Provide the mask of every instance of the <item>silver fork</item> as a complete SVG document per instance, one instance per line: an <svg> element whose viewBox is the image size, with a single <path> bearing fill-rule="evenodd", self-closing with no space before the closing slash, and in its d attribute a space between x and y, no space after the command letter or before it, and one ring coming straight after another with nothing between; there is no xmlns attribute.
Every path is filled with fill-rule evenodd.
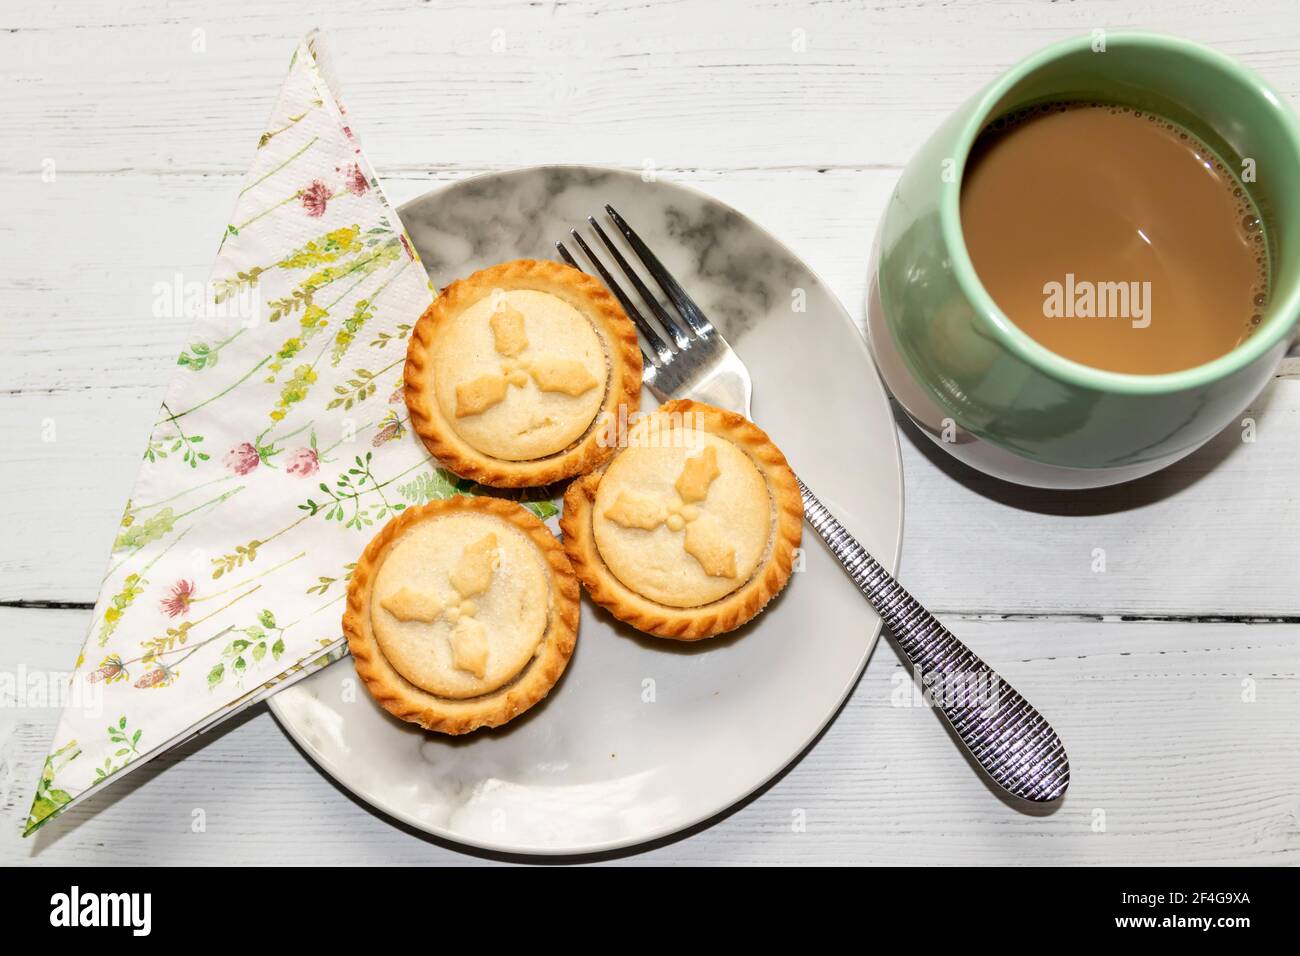
<svg viewBox="0 0 1300 956"><path fill-rule="evenodd" d="M1038 803L1060 799L1069 785L1069 763L1063 743L1042 715L934 617L884 569L798 478L807 519L884 621L886 629L934 697L942 713L970 754L995 782L1015 797ZM691 398L751 416L752 382L746 366L701 310L625 220L607 203L604 210L639 260L661 288L677 315L664 308L593 217L586 221L642 299L659 326L647 319L575 228L570 235L645 338L645 382L657 399ZM561 241L554 244L569 265L582 269Z"/></svg>

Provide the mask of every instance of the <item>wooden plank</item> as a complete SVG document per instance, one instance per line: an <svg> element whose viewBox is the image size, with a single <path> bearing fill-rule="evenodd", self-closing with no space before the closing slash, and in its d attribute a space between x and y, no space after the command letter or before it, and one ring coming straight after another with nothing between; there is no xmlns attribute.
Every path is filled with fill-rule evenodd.
<svg viewBox="0 0 1300 956"><path fill-rule="evenodd" d="M315 12L333 38L348 103L380 168L495 167L551 160L638 166L648 158L662 168L901 165L949 111L1020 58L1052 41L1101 29L1154 28L1203 40L1267 73L1287 96L1300 93L1300 51L1279 29L1295 12L1285 0L1227 9L1214 0L1150 0L1137 4L1029 4L1016 0L963 4L890 0L867 4L718 3L656 4L595 0L550 4L346 0ZM120 11L92 0L77 0L48 15L41 6L8 11L0 35L0 81L5 86L8 126L25 132L0 147L0 171L36 175L46 157L71 170L243 171L253 142L249 129L267 116L293 44L311 25L296 2L212 4L197 15L180 16L166 0L147 0Z"/></svg>
<svg viewBox="0 0 1300 956"><path fill-rule="evenodd" d="M1300 618L1300 592L1294 574L1300 563L1300 490L1295 479L1300 470L1300 378L1277 378L1239 419L1253 421L1253 430L1234 424L1185 460L1141 481L1094 491L1057 492L1013 486L958 465L908 423L902 427L907 501L901 578L928 604L941 610L995 613L1088 613L1110 615Z"/></svg>
<svg viewBox="0 0 1300 956"><path fill-rule="evenodd" d="M1189 624L944 618L1048 714L1071 750L1073 781L1065 803L1051 816L1028 816L1006 805L971 770L934 712L910 704L912 687L891 647L881 644L846 708L806 756L766 791L698 836L620 859L638 862L978 864L1143 863L1293 863L1300 860L1300 835L1292 824L1300 790L1300 625ZM358 803L302 757L266 711L262 710L138 771L102 798L24 842L13 825L0 828L0 859L54 864L221 863L476 863L482 859L415 834ZM0 671L64 669L75 655L88 616L83 611L0 610L0 627L24 640L0 643ZM0 815L12 822L24 813L57 716L51 709L0 709ZM204 812L206 832L191 831L196 809ZM1253 681L1254 702L1243 702L1243 681ZM806 831L793 827L802 814Z"/></svg>

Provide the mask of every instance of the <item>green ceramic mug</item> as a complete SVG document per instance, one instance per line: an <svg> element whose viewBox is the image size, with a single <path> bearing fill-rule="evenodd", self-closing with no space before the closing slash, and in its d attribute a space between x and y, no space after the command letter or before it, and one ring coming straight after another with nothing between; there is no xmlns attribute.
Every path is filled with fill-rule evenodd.
<svg viewBox="0 0 1300 956"><path fill-rule="evenodd" d="M890 390L920 428L946 450L982 470L1023 484L1076 489L1113 484L1154 472L1191 452L1232 422L1268 382L1289 345L1300 310L1300 124L1278 94L1259 77L1216 51L1178 38L1126 32L1064 41L1031 56L969 100L934 133L903 173L884 214L873 251L867 303L868 340L877 365ZM1008 320L981 285L964 244L959 209L962 174L975 137L990 121L1017 107L1045 100L1106 100L1160 114L1194 133L1235 171L1252 159L1256 181L1245 184L1263 216L1270 260L1270 303L1257 330L1233 351L1204 365L1165 374L1139 375L1100 370L1067 359L1043 347Z"/></svg>

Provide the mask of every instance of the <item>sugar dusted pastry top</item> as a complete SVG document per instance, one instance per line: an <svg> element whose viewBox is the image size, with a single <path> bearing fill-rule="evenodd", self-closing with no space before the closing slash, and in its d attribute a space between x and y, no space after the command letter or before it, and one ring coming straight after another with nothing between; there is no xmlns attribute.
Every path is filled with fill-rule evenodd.
<svg viewBox="0 0 1300 956"><path fill-rule="evenodd" d="M487 455L511 461L536 460L563 450L588 431L601 407L609 374L600 338L590 322L570 304L548 293L532 290L514 290L487 296L465 309L439 336L431 370L440 411L469 445Z"/></svg>
<svg viewBox="0 0 1300 956"><path fill-rule="evenodd" d="M596 544L608 568L630 589L672 607L693 607L719 599L747 581L767 549L773 508L764 479L747 455L726 439L701 431L674 429L663 434L661 443L632 444L648 435L647 420L629 435L630 447L617 456L605 471L596 494L592 521Z"/></svg>
<svg viewBox="0 0 1300 956"><path fill-rule="evenodd" d="M547 625L550 608L550 593L543 559L526 534L488 514L453 513L411 526L395 541L375 577L370 606L371 622L381 650L396 670L408 681L434 694L452 698L473 698L499 687L515 677L533 657Z"/></svg>
<svg viewBox="0 0 1300 956"><path fill-rule="evenodd" d="M635 330L613 297L596 280L569 266L541 260L519 260L491 267L447 286L415 325L409 346L405 374L406 398L414 428L431 452L456 473L488 485L518 487L548 484L599 466L614 450L603 439L610 422L635 413L639 401L642 368Z"/></svg>
<svg viewBox="0 0 1300 956"><path fill-rule="evenodd" d="M564 670L575 645L579 620L579 587L562 546L541 521L517 503L499 498L459 496L407 509L381 529L362 554L350 579L343 625L359 676L379 703L396 716L442 733L459 734L508 722L547 695Z"/></svg>
<svg viewBox="0 0 1300 956"><path fill-rule="evenodd" d="M603 469L575 480L566 491L561 522L565 548L575 571L593 599L623 621L657 636L691 641L733 630L755 616L788 582L802 531L802 503L795 480L782 454L761 429L739 415L698 402L677 399L638 421L628 430L626 444Z"/></svg>

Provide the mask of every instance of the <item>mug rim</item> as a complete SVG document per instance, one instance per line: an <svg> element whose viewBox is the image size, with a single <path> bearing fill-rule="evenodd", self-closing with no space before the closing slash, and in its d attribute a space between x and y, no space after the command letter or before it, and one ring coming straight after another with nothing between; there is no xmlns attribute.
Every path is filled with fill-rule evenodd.
<svg viewBox="0 0 1300 956"><path fill-rule="evenodd" d="M1300 312L1300 281L1292 282L1286 298L1269 304L1269 318L1245 341L1223 355L1191 368L1156 374L1125 373L1088 366L1058 354L1035 340L1009 319L986 290L975 269L966 246L960 216L961 187L973 145L989 121L993 108L1016 84L1044 66L1067 55L1091 50L1091 35L1059 41L1034 53L1005 72L979 95L956 140L962 167L954 188L945 191L940 207L941 230L950 253L952 267L976 314L1004 347L1032 366L1069 384L1101 391L1129 394L1162 394L1205 386L1250 364L1276 346L1290 330ZM1108 33L1105 40L1176 51L1233 74L1265 102L1290 141L1295 154L1300 156L1300 121L1282 98L1261 76L1217 50L1183 38L1150 32L1126 31Z"/></svg>

